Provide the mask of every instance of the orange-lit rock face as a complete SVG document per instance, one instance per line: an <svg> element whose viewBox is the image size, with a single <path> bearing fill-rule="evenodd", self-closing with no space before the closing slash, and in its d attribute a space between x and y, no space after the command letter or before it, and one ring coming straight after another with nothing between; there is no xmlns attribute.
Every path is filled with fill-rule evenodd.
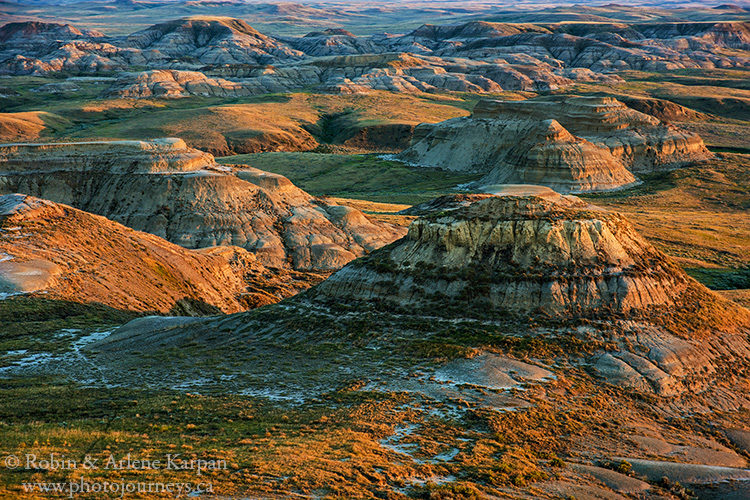
<svg viewBox="0 0 750 500"><path fill-rule="evenodd" d="M180 300L191 299L223 312L236 312L244 309L240 299L246 288L241 272L234 272L229 259L184 249L155 236L130 229L104 218L63 205L19 194L0 196L0 223L4 229L0 234L0 251L5 257L0 264L0 285L5 293L43 291L46 297L88 303L99 303L123 310L170 312ZM262 266L253 260L244 271L262 272ZM5 230L17 226L17 231ZM20 265L24 272L16 272Z"/></svg>

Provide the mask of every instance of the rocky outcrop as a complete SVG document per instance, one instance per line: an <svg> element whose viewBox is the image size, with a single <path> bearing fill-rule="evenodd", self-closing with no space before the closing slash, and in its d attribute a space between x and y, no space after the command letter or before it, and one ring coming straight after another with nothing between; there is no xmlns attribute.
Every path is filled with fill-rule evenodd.
<svg viewBox="0 0 750 500"><path fill-rule="evenodd" d="M315 375L327 369L324 381L350 379L384 380L388 387L413 390L446 401L453 400L460 384L489 389L507 388L535 371L537 381L566 366L587 378L587 383L613 385L619 390L665 396L665 404L690 400L700 409L709 404L735 409L748 402L744 393L750 361L750 312L714 294L685 275L673 262L643 239L623 217L541 187L509 186L495 190L504 196L474 194L444 197L414 209L423 216L411 225L405 237L347 265L324 282L279 305L265 309L266 315L241 314L185 324L183 320L130 322L94 348L107 360L131 358L125 366L140 362L132 353L161 342L171 346L197 341L211 346L217 331L233 333L213 352L262 345L276 353L290 348L290 324L294 338L306 351L326 338L325 362L301 355ZM494 352L510 346L536 346L555 362L543 367L518 364L486 351L489 344ZM286 369L253 366L249 368L297 387L304 383L313 384ZM420 366L425 385L403 386L404 370L416 371L414 358L427 348L429 362ZM433 345L442 358L445 346L476 346L466 358L462 355L436 368ZM384 371L402 354L406 355L406 364L387 376ZM342 376L337 361L343 351L347 353L350 367ZM453 384L448 391L430 387L431 383Z"/></svg>
<svg viewBox="0 0 750 500"><path fill-rule="evenodd" d="M304 280L293 274L279 272L272 274L256 260L253 254L236 247L223 249L187 250L153 235L133 230L99 216L87 213L68 206L19 194L0 195L0 294L42 293L46 299L102 304L127 311L191 314L223 312L230 313L275 302L309 286L315 279Z"/></svg>
<svg viewBox="0 0 750 500"><path fill-rule="evenodd" d="M746 67L749 61L746 54L727 55L723 48L734 45L742 46L742 33L747 30L747 23L669 23L646 25L638 25L595 23L565 23L549 26L551 33L538 33L530 32L495 38L487 38L465 42L458 45L447 43L433 48L430 52L437 55L450 54L473 58L502 57L526 54L546 63L578 68L586 68L598 72L608 72L625 70L660 71L689 68Z"/></svg>
<svg viewBox="0 0 750 500"><path fill-rule="evenodd" d="M545 66L512 66L500 63L423 56L417 57L404 53L389 54L363 54L322 57L294 64L266 66L226 65L203 68L201 72L178 70L153 70L144 72L122 74L109 91L110 94L128 97L180 97L192 95L231 97L288 91L304 88L312 88L326 92L352 94L383 90L407 93L450 91L486 93L507 90L535 91L556 89L578 82L591 82L614 83L620 81L619 77L597 74L587 70L569 71L557 71Z"/></svg>
<svg viewBox="0 0 750 500"><path fill-rule="evenodd" d="M356 209L329 204L309 195L283 177L244 166L227 167L216 164L211 155L188 147L180 139L163 139L152 141L125 141L57 144L19 144L0 147L0 194L20 192L71 205L83 210L101 215L135 229L151 233L187 248L235 245L255 253L259 261L267 266L303 270L335 270L352 260L401 236L404 229L381 223L372 222Z"/></svg>
<svg viewBox="0 0 750 500"><path fill-rule="evenodd" d="M13 143L0 146L0 172L27 174L65 171L113 174L159 173L185 173L198 171L204 168L220 169L210 154L189 147L179 138L164 138L147 141L99 141L68 143Z"/></svg>
<svg viewBox="0 0 750 500"><path fill-rule="evenodd" d="M479 101L471 117L457 118L436 124L422 124L415 129L411 145L397 157L413 165L435 167L452 170L487 173L477 184L484 185L504 183L541 184L563 192L578 192L608 190L633 184L637 180L632 173L647 172L663 168L670 168L711 157L700 137L630 108L612 98L571 97L562 99L549 98L524 101Z"/></svg>
<svg viewBox="0 0 750 500"><path fill-rule="evenodd" d="M715 47L744 50L750 50L750 22L713 22L711 23L658 23L653 25L645 24L637 24L632 27L648 39L674 40L673 45L675 49L708 50Z"/></svg>
<svg viewBox="0 0 750 500"><path fill-rule="evenodd" d="M579 203L579 199L571 195L564 195L548 187L536 185L522 184L499 184L488 188L482 193L444 195L426 202L412 206L399 212L401 215L424 216L436 213L441 213L467 207L477 202L488 198L488 195L507 196L531 196L554 203L565 205Z"/></svg>
<svg viewBox="0 0 750 500"><path fill-rule="evenodd" d="M447 121L435 126L426 134L427 127L420 125L416 130L411 146L398 157L412 164L466 171L489 172L478 182L483 186L502 183L537 184L548 186L563 192L578 192L614 189L636 183L635 177L606 150L584 139L574 136L553 119L539 121L522 119L494 120L460 118Z"/></svg>
<svg viewBox="0 0 750 500"><path fill-rule="evenodd" d="M110 39L98 32L81 30L69 25L29 21L31 22L8 23L0 28L0 72L8 74L48 74L62 71L76 73L93 73L121 69L133 64L143 64L145 60L138 51L112 44Z"/></svg>
<svg viewBox="0 0 750 500"><path fill-rule="evenodd" d="M46 23L11 23L0 28L0 39L4 38L7 50L0 51L0 71L13 74L43 74L61 71L80 73L106 72L134 67L167 68L175 66L184 69L194 69L206 64L263 64L301 57L301 53L272 38L261 34L241 20L221 17L189 17L156 25L123 38L109 38L95 32L82 32L71 26Z"/></svg>
<svg viewBox="0 0 750 500"><path fill-rule="evenodd" d="M562 197L555 201L535 196L487 196L466 206L426 215L411 224L407 236L397 242L347 266L315 289L320 297L341 300L374 300L400 307L425 311L431 308L465 307L518 313L575 314L603 316L674 303L688 285L688 279L661 254L638 235L622 217L602 211L574 197Z"/></svg>
<svg viewBox="0 0 750 500"><path fill-rule="evenodd" d="M415 55L403 52L389 54L346 56L315 60L309 63L324 70L320 78L322 86L335 86L331 90L342 92L358 92L364 89L389 90L404 92L432 92L443 90L484 93L508 90L521 90L534 91L555 89L569 85L574 81L606 81L612 83L620 79L586 72L563 74L546 65L509 64L505 61L488 61L449 57L437 57L429 55Z"/></svg>
<svg viewBox="0 0 750 500"><path fill-rule="evenodd" d="M152 70L133 74L128 73L120 75L114 84L111 93L123 97L141 98L150 97L165 98L186 97L192 95L222 97L239 97L259 94L264 92L263 88L258 88L220 78L210 78L201 72L193 71L167 70Z"/></svg>
<svg viewBox="0 0 750 500"><path fill-rule="evenodd" d="M529 24L498 23L482 21L473 21L455 25L439 25L425 24L406 35L406 39L417 40L430 40L438 44L450 40L454 41L490 38L498 38L526 32L550 33L550 30L540 26Z"/></svg>
<svg viewBox="0 0 750 500"><path fill-rule="evenodd" d="M29 72L44 73L61 69L63 65L61 61L55 61L50 56L60 48L77 41L95 45L97 41L104 40L104 35L96 31L81 30L66 24L48 23L31 21L29 22L15 22L6 24L0 28L0 60L5 69L15 73L25 73ZM43 58L47 61L36 59Z"/></svg>
<svg viewBox="0 0 750 500"><path fill-rule="evenodd" d="M642 238L622 216L604 211L573 196L562 196L542 187L510 186L496 195L447 196L416 208L415 213L426 214L412 223L406 237L351 263L305 294L313 303L374 307L380 311L406 313L412 322L418 317L475 317L484 321L518 319L513 331L522 331L526 322L543 321L553 325L585 318L591 322L576 331L610 343L608 348L584 358L593 373L612 384L635 391L671 396L688 391L703 391L735 369L750 366L750 312L714 294L690 278L672 261ZM571 331L562 329L560 336L571 335Z"/></svg>
<svg viewBox="0 0 750 500"><path fill-rule="evenodd" d="M654 117L664 122L697 121L708 119L708 115L696 111L671 101L663 99L624 96L619 96L616 98L630 108Z"/></svg>
<svg viewBox="0 0 750 500"><path fill-rule="evenodd" d="M521 115L527 118L541 120L553 118L572 133L608 149L613 156L633 172L642 172L705 159L710 156L700 136L665 123L654 117L637 111L610 97L568 97L519 101L481 101L475 108L473 117L493 119Z"/></svg>
<svg viewBox="0 0 750 500"><path fill-rule="evenodd" d="M100 38L104 36L101 32L90 30L80 30L70 25L64 24L31 21L27 22L12 22L4 25L0 31L0 43L2 41L4 50L12 50L19 51L39 48L38 42L43 40L49 43L58 40L70 40L84 38L89 39Z"/></svg>
<svg viewBox="0 0 750 500"><path fill-rule="evenodd" d="M326 30L315 32L311 32L302 37L291 38L284 38L284 41L290 46L309 56L331 56L357 54L373 53L377 52L377 47L371 40L364 38L360 38L345 30L341 29L326 29Z"/></svg>

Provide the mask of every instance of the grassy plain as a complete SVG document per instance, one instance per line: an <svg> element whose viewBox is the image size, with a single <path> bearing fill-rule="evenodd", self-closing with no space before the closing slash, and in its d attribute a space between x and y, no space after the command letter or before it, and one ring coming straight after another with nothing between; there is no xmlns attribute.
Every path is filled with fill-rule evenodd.
<svg viewBox="0 0 750 500"><path fill-rule="evenodd" d="M378 92L362 96L354 95L345 96L303 93L277 94L231 99L197 97L170 99L132 99L105 97L109 83L85 80L77 83L75 98L35 90L45 85L52 85L61 83L47 78L15 77L6 82L7 89L14 94L0 100L1 108L11 113L0 113L0 141L9 142L25 137L13 128L18 119L44 109L48 118L24 133L26 140L142 139L175 136L183 138L189 145L219 155L268 151L302 151L314 149L323 143L354 150L371 149L392 150L388 141L397 140L412 127L423 122L436 122L468 114L471 101L449 96L413 95Z"/></svg>
<svg viewBox="0 0 750 500"><path fill-rule="evenodd" d="M360 199L369 201L402 204L416 204L452 191L455 186L478 179L482 175L450 172L436 169L415 168L376 154L331 154L307 152L278 152L230 156L219 158L219 162L227 164L247 164L257 168L286 176L295 184L313 195Z"/></svg>
<svg viewBox="0 0 750 500"><path fill-rule="evenodd" d="M719 282L740 284L741 280L727 281L732 273L742 277L750 265L750 220L747 215L750 208L750 185L748 175L750 171L750 156L739 154L718 154L715 160L667 172L645 176L643 184L632 189L584 197L601 206L623 213L636 225L637 229L659 248L675 258L686 268L702 268L707 270L693 275L710 286L723 287ZM719 281L717 273L723 273L725 278Z"/></svg>

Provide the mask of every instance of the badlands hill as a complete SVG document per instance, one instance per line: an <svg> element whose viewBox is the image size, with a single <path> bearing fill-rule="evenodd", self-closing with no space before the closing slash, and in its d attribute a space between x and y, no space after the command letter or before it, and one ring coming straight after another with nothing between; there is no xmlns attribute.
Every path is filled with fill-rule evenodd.
<svg viewBox="0 0 750 500"><path fill-rule="evenodd" d="M270 92L285 92L309 88L323 92L359 94L382 90L410 93L452 91L486 93L506 90L547 91L570 85L575 81L585 82L616 83L622 80L615 75L604 75L586 70L556 73L532 65L510 66L489 61L462 59L454 59L398 52L388 53L337 55L306 60L290 65L259 66L255 65L226 65L203 67L196 71L173 69L168 72L157 70L121 74L109 90L110 95L136 97L160 96L167 97L183 97L193 95L220 96L241 96L258 95ZM171 87L171 93L164 95L158 90L163 87Z"/></svg>
<svg viewBox="0 0 750 500"><path fill-rule="evenodd" d="M185 339L208 338L217 330L243 331L235 341L252 337L267 343L266 334L281 334L295 324L297 342L332 335L349 339L376 334L386 343L389 336L412 338L416 330L425 335L443 321L504 325L518 336L538 336L540 327L558 343L585 334L593 348L577 360L606 382L636 391L672 396L690 391L707 392L717 405L732 406L747 404L747 398L734 393L730 397L720 391L740 382L742 367L750 367L750 311L715 294L687 276L675 263L644 240L622 216L542 187L509 186L498 195L449 196L422 208L427 214L413 222L403 238L347 265L322 283L283 303L285 309L276 326L252 315L242 314L176 327L177 323L139 321L122 328L102 346L106 352L122 353L141 345L143 339L164 338L171 344ZM349 319L342 324L326 322L344 312ZM303 325L296 322L301 317L308 318Z"/></svg>
<svg viewBox="0 0 750 500"><path fill-rule="evenodd" d="M706 159L711 156L698 135L681 129L628 107L614 98L584 97L573 96L544 98L522 101L479 101L470 117L452 119L440 123L419 125L415 130L410 147L397 157L413 165L435 167L451 170L487 173L477 184L484 186L509 183L546 185L562 192L578 192L608 190L636 183L634 174L676 167L687 163Z"/></svg>
<svg viewBox="0 0 750 500"><path fill-rule="evenodd" d="M0 195L0 291L2 295L33 294L46 299L100 304L126 311L188 314L231 313L274 302L293 294L311 284L295 277L294 273L271 272L257 262L253 254L237 247L211 248L198 251L187 250L153 235L133 230L99 216L87 213L68 206L19 194Z"/></svg>
<svg viewBox="0 0 750 500"><path fill-rule="evenodd" d="M558 321L585 317L614 327L616 348L592 357L593 370L611 383L633 389L670 396L687 390L704 391L730 368L736 374L750 362L750 311L715 294L688 277L676 264L642 238L622 215L604 211L577 198L559 195L548 189L525 186L509 186L498 196L447 197L436 202L440 210L428 206L428 214L413 222L406 237L348 265L305 295L323 303L365 303L387 311L404 311L421 316L470 315L485 319L517 316L522 324L535 316Z"/></svg>
<svg viewBox="0 0 750 500"><path fill-rule="evenodd" d="M426 25L403 35L382 34L359 38L341 29L319 30L297 38L265 36L240 19L199 16L178 19L156 25L124 37L109 37L64 25L29 22L9 23L0 28L0 73L16 75L60 73L87 74L115 72L123 73L111 91L135 97L145 81L211 81L185 87L169 95L244 95L314 88L322 91L365 92L373 90L498 92L504 90L548 91L580 82L614 83L621 80L614 74L622 70L659 71L693 68L746 68L749 63L750 38L746 22L634 24L608 23L511 24L476 21L452 25ZM202 75L169 74L152 70L199 71ZM152 89L142 97L159 94Z"/></svg>
<svg viewBox="0 0 750 500"><path fill-rule="evenodd" d="M615 315L662 305L674 305L676 298L686 291L689 281L679 270L635 232L631 225L617 214L608 213L575 197L558 195L548 188L534 188L532 196L507 196L507 187L502 195L449 195L429 203L427 213L411 224L406 237L345 267L315 289L316 295L343 300L385 302L389 307L415 309L424 311L475 308L483 314L501 315L506 313L598 316Z"/></svg>
<svg viewBox="0 0 750 500"><path fill-rule="evenodd" d="M8 113L0 113L0 136L3 141L30 141L39 139L42 133L63 129L71 123L68 120L56 114L42 111L32 111L30 112Z"/></svg>
<svg viewBox="0 0 750 500"><path fill-rule="evenodd" d="M71 26L48 23L10 23L0 28L0 39L4 42L0 57L8 71L19 73L45 73L62 71L87 73L123 69L132 66L147 66L168 67L180 61L188 67L204 64L261 64L302 55L289 47L259 33L241 20L229 18L188 17L153 26L125 37L112 39L103 36L97 32L83 32Z"/></svg>
<svg viewBox="0 0 750 500"><path fill-rule="evenodd" d="M219 166L211 155L188 147L180 139L160 139L151 141L124 141L50 144L13 144L0 147L0 194L20 192L62 203L103 216L137 230L148 232L187 248L198 248L229 245L239 246L255 254L259 262L270 267L314 271L336 270L353 259L394 240L403 234L402 228L371 221L355 209L329 204L302 191L284 177L245 166Z"/></svg>
<svg viewBox="0 0 750 500"><path fill-rule="evenodd" d="M155 25L147 29L132 34L126 37L123 46L140 50L148 64L158 63L167 64L175 60L191 60L203 64L265 64L285 59L298 57L302 54L275 40L258 32L242 20L230 18L219 18L195 16Z"/></svg>
<svg viewBox="0 0 750 500"><path fill-rule="evenodd" d="M727 4L715 5L694 3L686 6L666 3L605 4L589 1L557 6L538 0L533 0L522 5L475 2L467 1L436 3L426 0L383 4L366 0L348 3L322 1L300 2L246 2L238 0L216 1L194 1L184 6L174 1L112 0L94 3L65 0L29 0L24 2L8 1L8 20L40 19L69 22L87 27L96 27L110 34L125 34L184 15L227 16L243 19L263 32L300 36L314 30L319 32L344 29L360 34L368 34L387 32L409 32L425 25L450 23L461 24L482 19L506 23L572 23L593 22L614 24L623 23L654 23L746 20L749 11L746 5Z"/></svg>

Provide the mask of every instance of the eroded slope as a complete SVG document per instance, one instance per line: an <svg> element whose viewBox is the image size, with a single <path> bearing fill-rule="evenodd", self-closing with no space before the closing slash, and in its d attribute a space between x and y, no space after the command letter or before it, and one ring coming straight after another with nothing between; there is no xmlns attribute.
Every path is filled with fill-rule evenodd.
<svg viewBox="0 0 750 500"><path fill-rule="evenodd" d="M635 173L671 168L711 157L700 137L628 107L613 98L571 96L563 98L545 98L522 101L479 101L471 117L451 119L441 123L420 125L415 131L411 146L397 157L411 164L474 172L487 172L479 184L513 183L542 184L564 192L600 191L623 187L636 182Z"/></svg>
<svg viewBox="0 0 750 500"><path fill-rule="evenodd" d="M303 270L330 270L339 268L347 262L395 239L404 233L401 228L368 220L361 212L347 207L332 205L312 197L295 186L286 178L244 166L234 168L216 164L211 155L188 147L180 139L150 141L126 141L83 143L6 145L0 148L0 193L21 192L62 203L105 216L129 227L151 233L188 248L198 248L222 245L236 245L253 252L264 265Z"/></svg>
<svg viewBox="0 0 750 500"><path fill-rule="evenodd" d="M254 255L238 247L212 248L196 251L187 250L153 235L132 230L110 220L63 205L21 194L0 195L0 291L2 295L33 294L46 299L101 304L124 311L192 314L231 313L274 302L291 295L315 282L314 278L279 271L273 274L257 261Z"/></svg>

